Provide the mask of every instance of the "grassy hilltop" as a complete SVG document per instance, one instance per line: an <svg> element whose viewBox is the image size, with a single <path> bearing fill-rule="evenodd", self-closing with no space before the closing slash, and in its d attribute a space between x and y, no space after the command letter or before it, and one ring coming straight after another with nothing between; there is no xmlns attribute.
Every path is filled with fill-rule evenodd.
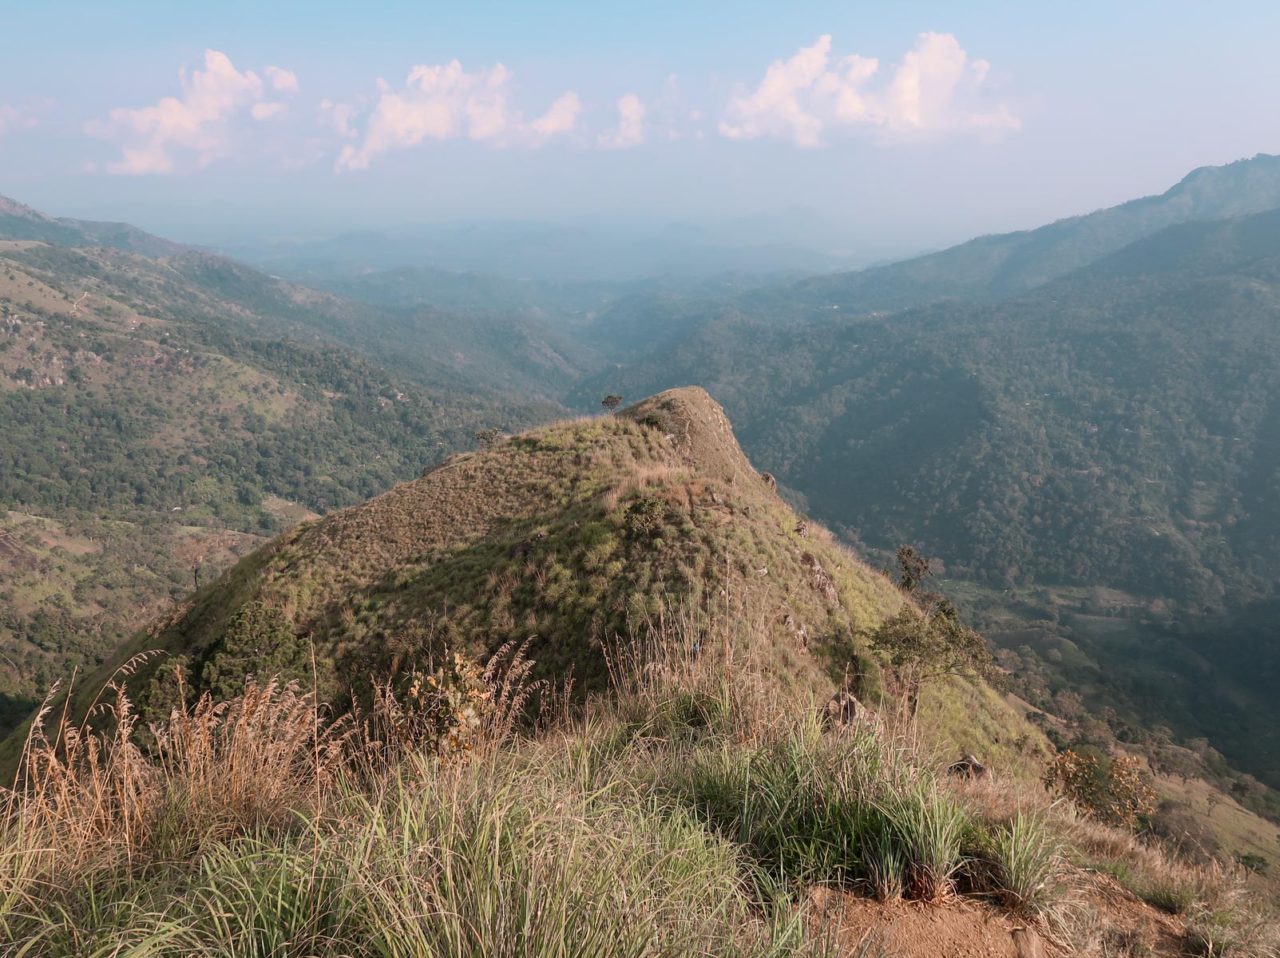
<svg viewBox="0 0 1280 958"><path fill-rule="evenodd" d="M605 673L600 640L635 633L669 618L688 618L704 631L749 614L770 641L778 678L814 689L859 663L875 683L875 662L858 658L853 636L875 624L902 601L891 585L786 506L741 452L723 411L700 389L681 389L662 394L612 416L579 420L492 441L487 449L453 456L424 475L366 503L296 527L247 557L157 628L136 638L115 660L155 647L186 659L195 682L226 653L228 628L242 608L255 603L280 611L292 632L314 648L320 686L331 699L342 699L350 678L429 660L446 647L485 657L508 641L532 640L528 650L543 672L597 688ZM310 677L310 654L299 658L300 677Z"/></svg>

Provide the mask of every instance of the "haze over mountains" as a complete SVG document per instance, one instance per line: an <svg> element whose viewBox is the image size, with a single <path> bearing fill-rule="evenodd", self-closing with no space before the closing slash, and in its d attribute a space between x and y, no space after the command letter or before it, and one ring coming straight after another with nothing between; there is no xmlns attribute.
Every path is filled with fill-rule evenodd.
<svg viewBox="0 0 1280 958"><path fill-rule="evenodd" d="M193 565L215 569L295 517L351 504L475 442L473 433L546 421L567 409L594 409L605 392L633 398L696 382L726 407L754 464L775 474L791 497L877 558L906 541L937 557L1026 682L1022 692L1048 708L1069 691L1116 712L1116 727L1169 726L1175 739L1205 738L1241 768L1277 784L1272 631L1252 629L1280 577L1280 380L1279 158L1265 156L1192 173L1166 193L1023 233L981 238L936 254L857 272L779 279L709 259L655 275L680 246L650 249L626 278L572 274L573 242L547 244L545 234L483 262L480 241L448 262L426 246L351 257L349 241L289 251L272 263L288 280L118 225L51 219L7 201L0 222L7 344L2 351L5 447L11 549L6 642L14 716L70 661L100 658L128 626L121 597L158 602L190 585ZM104 553L142 535L155 552L173 554L174 535L189 543L180 560L151 561L109 600Z"/></svg>
<svg viewBox="0 0 1280 958"><path fill-rule="evenodd" d="M7 5L0 62L0 958L1280 958L1280 154L1275 134L1280 6L1273 3L879 4L442 4L55 3Z"/></svg>

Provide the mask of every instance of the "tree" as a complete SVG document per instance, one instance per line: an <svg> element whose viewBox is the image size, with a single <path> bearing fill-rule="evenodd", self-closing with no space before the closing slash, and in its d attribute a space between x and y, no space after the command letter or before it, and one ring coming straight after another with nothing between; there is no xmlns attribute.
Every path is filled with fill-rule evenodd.
<svg viewBox="0 0 1280 958"><path fill-rule="evenodd" d="M1069 749L1056 757L1045 772L1044 783L1047 788L1058 790L1089 816L1108 824L1136 828L1141 819L1152 814L1156 807L1156 793L1147 774L1138 759L1121 754L1111 756L1087 746L1077 751Z"/></svg>
<svg viewBox="0 0 1280 958"><path fill-rule="evenodd" d="M497 444L502 438L502 433L499 429L491 427L475 431L474 437L481 446L486 449L491 448Z"/></svg>
<svg viewBox="0 0 1280 958"><path fill-rule="evenodd" d="M929 559L917 551L914 547L904 544L897 551L896 557L899 568L899 588L904 592L913 593L923 582L926 578L932 575Z"/></svg>
<svg viewBox="0 0 1280 958"><path fill-rule="evenodd" d="M601 405L612 414L623 400L623 397L613 394L608 394L602 400Z"/></svg>
<svg viewBox="0 0 1280 958"><path fill-rule="evenodd" d="M920 689L927 681L949 675L976 675L988 678L994 675L993 660L983 635L963 623L955 606L941 594L919 590L920 583L929 575L929 560L905 544L898 551L897 557L900 569L899 586L909 598L901 610L881 623L869 636L871 648L887 657L903 683L910 714L913 720L918 711Z"/></svg>
<svg viewBox="0 0 1280 958"><path fill-rule="evenodd" d="M872 649L886 656L903 682L910 714L913 719L918 711L920 690L927 681L949 675L990 675L992 668L992 660L984 638L981 634L959 621L948 603L945 610L925 609L909 604L885 621L870 634L870 644Z"/></svg>
<svg viewBox="0 0 1280 958"><path fill-rule="evenodd" d="M285 680L306 678L308 658L307 650L294 631L292 623L283 611L258 600L252 600L240 608L230 619L212 654L205 662L201 672L201 685L217 698L228 698L244 692L247 677L252 676L264 683L274 676Z"/></svg>

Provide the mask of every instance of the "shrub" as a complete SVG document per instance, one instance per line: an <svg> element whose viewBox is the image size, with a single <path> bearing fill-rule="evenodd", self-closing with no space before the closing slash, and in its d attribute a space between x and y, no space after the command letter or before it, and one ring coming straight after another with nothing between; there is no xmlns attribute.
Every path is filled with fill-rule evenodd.
<svg viewBox="0 0 1280 958"><path fill-rule="evenodd" d="M1156 809L1156 793L1138 759L1123 755L1109 756L1094 751L1080 752L1068 750L1054 757L1045 773L1044 782L1047 788L1059 790L1087 815L1106 824L1135 828L1141 819L1151 814Z"/></svg>
<svg viewBox="0 0 1280 958"><path fill-rule="evenodd" d="M962 845L971 820L963 808L930 779L894 762L883 743L868 731L828 740L802 727L785 738L751 748L724 746L714 751L701 751L670 773L669 787L721 833L743 846L770 876L793 885L824 883L864 885L880 898L906 897L930 901L945 897L953 890L953 878L964 860Z"/></svg>
<svg viewBox="0 0 1280 958"><path fill-rule="evenodd" d="M661 531L666 510L662 500L652 494L639 497L628 506L624 514L623 521L624 532L627 538L636 541L655 537Z"/></svg>
<svg viewBox="0 0 1280 958"><path fill-rule="evenodd" d="M295 633L293 624L282 610L256 599L246 603L230 618L222 636L203 665L200 675L201 688L219 699L227 699L244 692L247 679L257 676L262 682L271 677L302 680L309 676L308 649Z"/></svg>
<svg viewBox="0 0 1280 958"><path fill-rule="evenodd" d="M874 812L870 804L851 783L835 781L831 756L821 754L821 744L797 734L786 739L755 748L726 746L693 754L688 761L670 770L667 788L719 832L739 844L771 877L792 883L838 883L860 879L861 848Z"/></svg>

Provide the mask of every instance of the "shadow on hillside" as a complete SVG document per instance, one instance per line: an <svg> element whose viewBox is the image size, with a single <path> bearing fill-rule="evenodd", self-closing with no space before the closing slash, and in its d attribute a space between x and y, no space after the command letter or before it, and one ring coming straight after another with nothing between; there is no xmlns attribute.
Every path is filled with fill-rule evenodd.
<svg viewBox="0 0 1280 958"><path fill-rule="evenodd" d="M39 704L37 699L24 696L15 696L0 691L0 739L5 737L27 719Z"/></svg>
<svg viewBox="0 0 1280 958"><path fill-rule="evenodd" d="M597 690L605 684L605 666L597 636L620 630L624 624L603 612L622 605L613 601L626 585L625 578L608 581L597 595L577 562L582 551L576 540L582 527L604 517L596 508L578 506L551 523L539 516L512 523L484 538L433 559L426 555L414 570L395 569L362 589L335 598L317 618L325 632L338 636L337 674L382 676L412 668L431 668L448 650L459 649L484 660L509 641L529 643L525 653L536 663L534 676L558 684L571 676L577 691ZM557 566L567 578L547 577L547 571ZM378 623L365 633L361 622Z"/></svg>

